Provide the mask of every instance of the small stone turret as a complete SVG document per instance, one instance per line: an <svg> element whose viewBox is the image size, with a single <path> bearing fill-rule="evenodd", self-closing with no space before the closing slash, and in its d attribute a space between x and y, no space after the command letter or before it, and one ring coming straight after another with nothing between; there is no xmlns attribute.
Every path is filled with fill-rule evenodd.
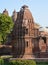
<svg viewBox="0 0 48 65"><path fill-rule="evenodd" d="M15 10L14 9L12 17L14 24L17 18L17 14Z"/></svg>
<svg viewBox="0 0 48 65"><path fill-rule="evenodd" d="M5 9L3 12L3 14L8 15L9 15L8 11Z"/></svg>

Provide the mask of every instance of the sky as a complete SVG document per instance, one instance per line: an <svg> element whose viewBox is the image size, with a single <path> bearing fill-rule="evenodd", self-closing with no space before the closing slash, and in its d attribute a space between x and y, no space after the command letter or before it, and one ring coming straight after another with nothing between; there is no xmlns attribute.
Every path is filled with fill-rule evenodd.
<svg viewBox="0 0 48 65"><path fill-rule="evenodd" d="M34 21L39 24L43 27L48 27L48 0L0 0L0 13L2 13L4 9L7 9L10 15L12 15L12 13L14 10L15 8L16 12L20 11L20 9L23 5L27 5L29 8L34 18Z"/></svg>

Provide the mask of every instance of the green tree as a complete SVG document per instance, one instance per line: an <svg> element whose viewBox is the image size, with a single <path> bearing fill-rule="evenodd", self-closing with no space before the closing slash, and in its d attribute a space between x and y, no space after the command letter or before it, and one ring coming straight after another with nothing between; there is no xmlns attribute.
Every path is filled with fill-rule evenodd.
<svg viewBox="0 0 48 65"><path fill-rule="evenodd" d="M3 45L5 43L7 35L10 33L13 28L13 22L11 17L7 15L1 14L0 15L0 43L2 40Z"/></svg>

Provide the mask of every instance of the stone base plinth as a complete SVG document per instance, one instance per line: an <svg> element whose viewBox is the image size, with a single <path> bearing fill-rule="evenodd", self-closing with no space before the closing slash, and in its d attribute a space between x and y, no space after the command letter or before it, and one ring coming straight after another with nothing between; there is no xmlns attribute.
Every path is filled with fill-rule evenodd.
<svg viewBox="0 0 48 65"><path fill-rule="evenodd" d="M24 54L23 59L31 59L36 57L33 55L25 55Z"/></svg>
<svg viewBox="0 0 48 65"><path fill-rule="evenodd" d="M28 59L31 59L36 57L33 55L15 55L14 53L13 57L16 58Z"/></svg>

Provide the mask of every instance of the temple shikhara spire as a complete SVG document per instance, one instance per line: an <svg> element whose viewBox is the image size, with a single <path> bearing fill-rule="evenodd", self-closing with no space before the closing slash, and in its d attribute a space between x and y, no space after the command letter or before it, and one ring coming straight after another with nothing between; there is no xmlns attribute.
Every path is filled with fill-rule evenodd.
<svg viewBox="0 0 48 65"><path fill-rule="evenodd" d="M17 13L15 9L13 12L13 13L12 17L14 24L17 18Z"/></svg>
<svg viewBox="0 0 48 65"><path fill-rule="evenodd" d="M3 14L8 15L9 15L8 11L5 9L3 12Z"/></svg>

